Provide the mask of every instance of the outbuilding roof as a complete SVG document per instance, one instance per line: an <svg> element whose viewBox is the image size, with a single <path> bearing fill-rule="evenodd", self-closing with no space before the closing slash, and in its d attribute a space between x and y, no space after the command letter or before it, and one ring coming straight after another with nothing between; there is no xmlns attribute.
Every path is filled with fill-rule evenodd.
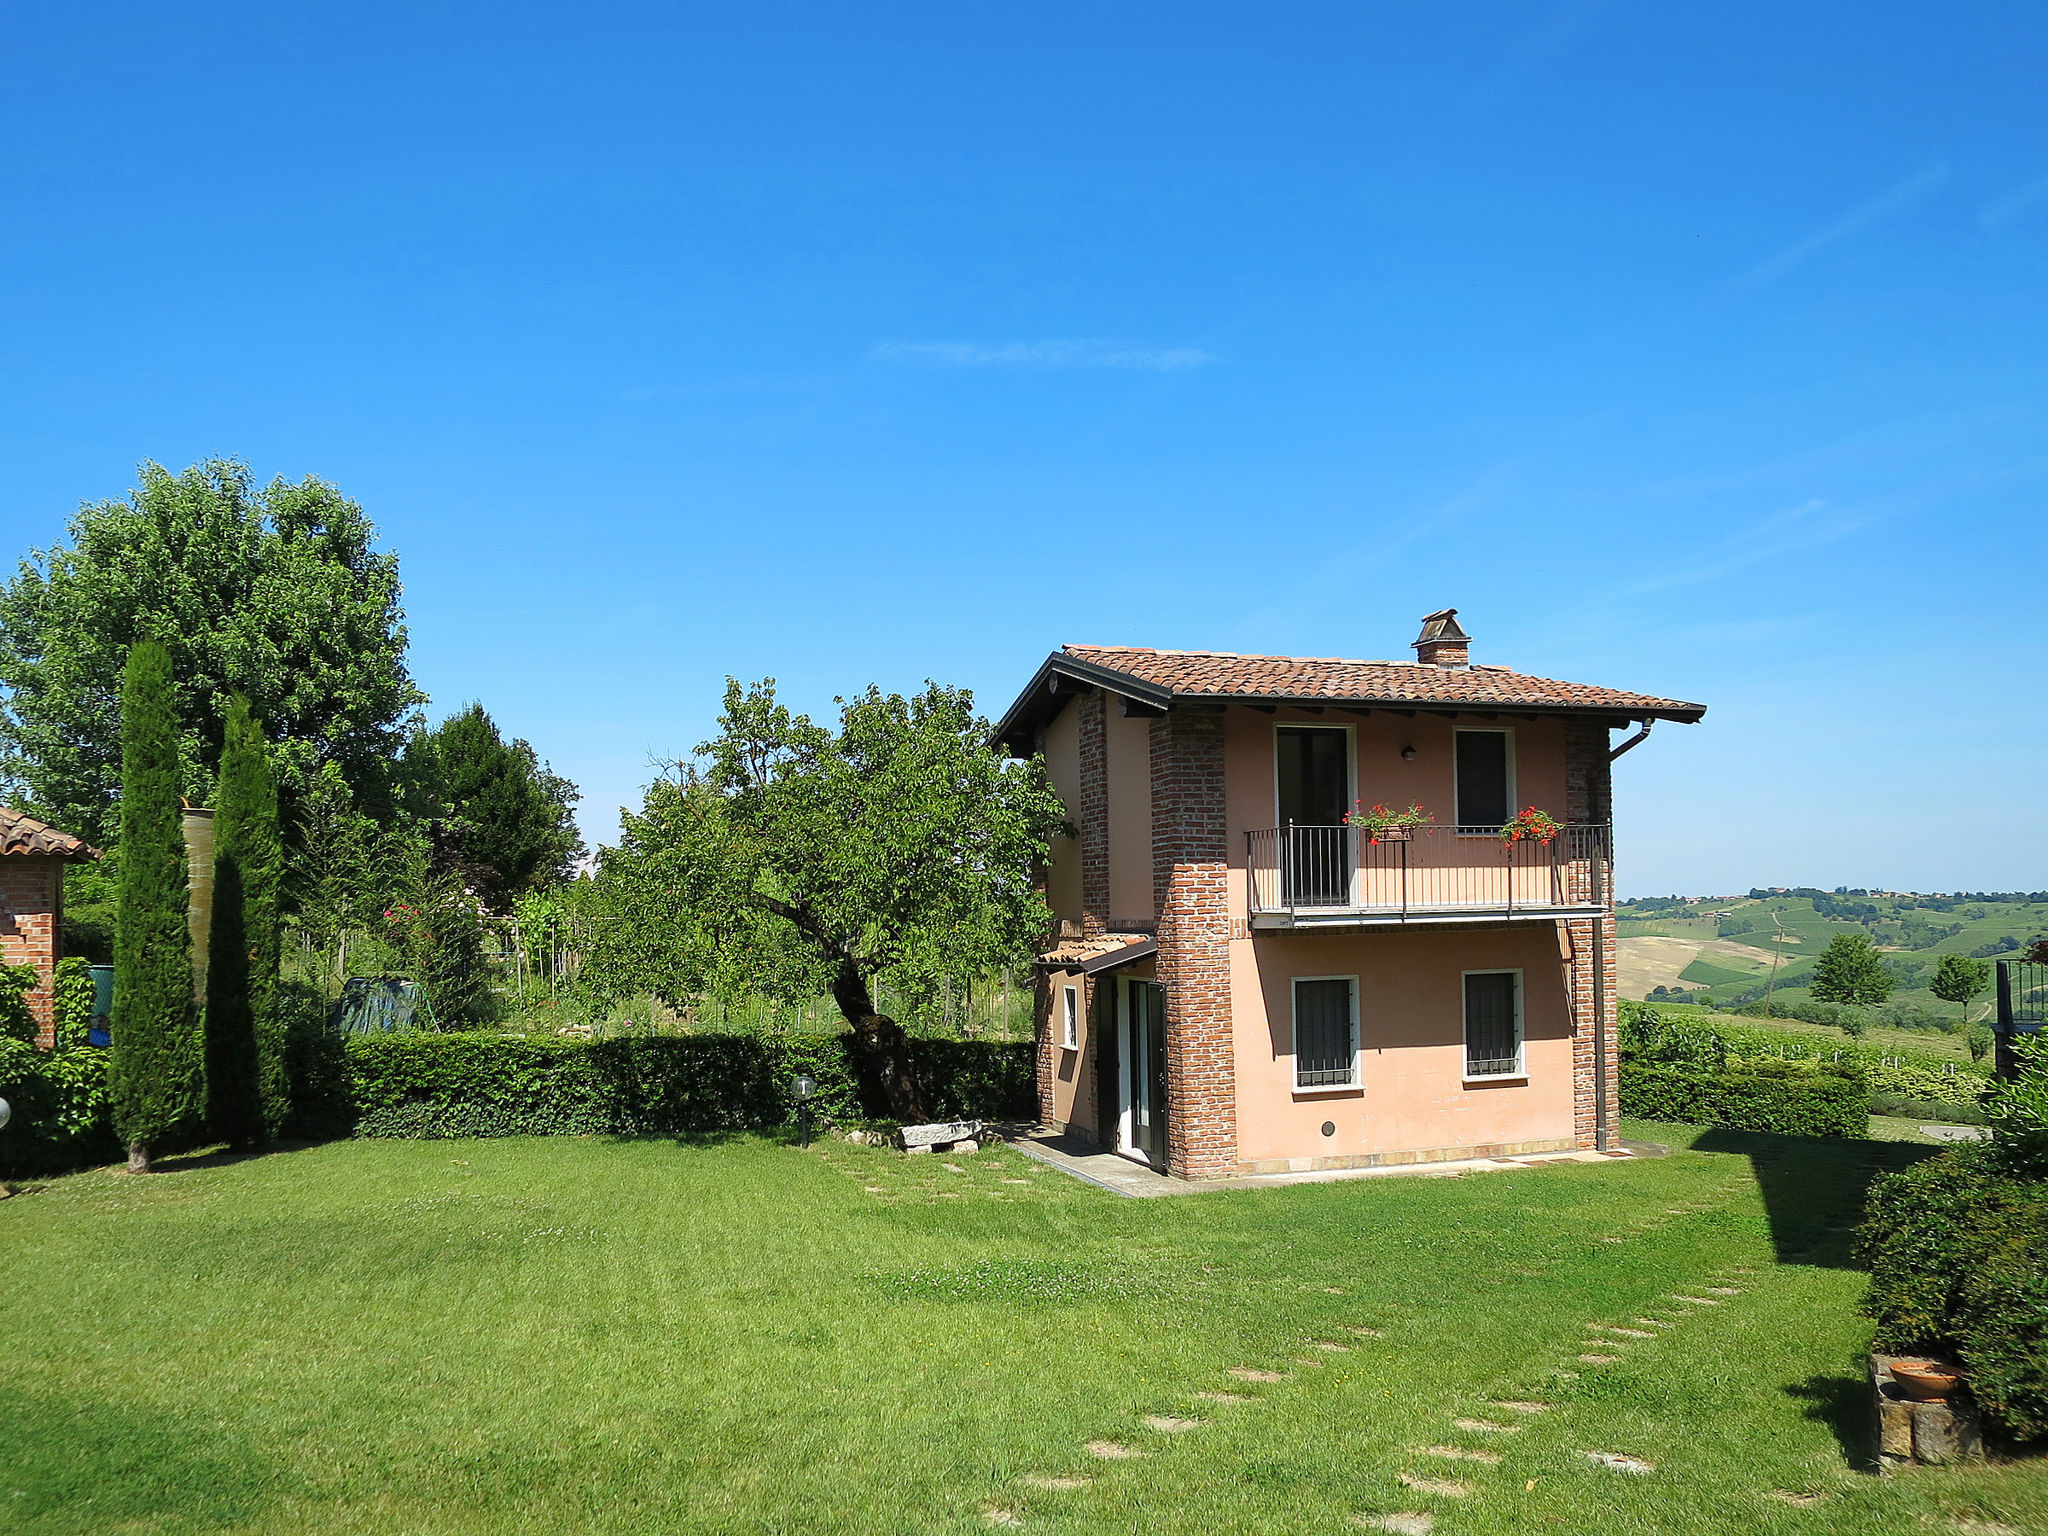
<svg viewBox="0 0 2048 1536"><path fill-rule="evenodd" d="M1452 710L1595 714L1617 723L1655 719L1694 724L1705 714L1705 705L1524 674L1499 666L1445 666L1415 662L1290 657L1069 644L1052 654L1003 718L997 735L1013 753L1028 754L1034 729L1058 711L1063 684L1107 688L1148 714L1163 711L1178 700Z"/></svg>
<svg viewBox="0 0 2048 1536"><path fill-rule="evenodd" d="M49 857L86 860L101 858L100 852L80 839L12 808L0 807L0 856Z"/></svg>

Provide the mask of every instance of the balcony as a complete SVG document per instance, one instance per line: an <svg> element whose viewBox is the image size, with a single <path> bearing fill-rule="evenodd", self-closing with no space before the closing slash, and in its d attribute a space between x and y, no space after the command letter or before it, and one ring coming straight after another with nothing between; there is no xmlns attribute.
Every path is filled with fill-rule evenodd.
<svg viewBox="0 0 2048 1536"><path fill-rule="evenodd" d="M1294 825L1247 832L1250 923L1256 929L1442 924L1553 919L1606 911L1610 838L1605 824L1570 824L1549 844L1529 839L1504 844L1496 828L1427 826L1410 829L1408 838L1375 842L1358 827Z"/></svg>

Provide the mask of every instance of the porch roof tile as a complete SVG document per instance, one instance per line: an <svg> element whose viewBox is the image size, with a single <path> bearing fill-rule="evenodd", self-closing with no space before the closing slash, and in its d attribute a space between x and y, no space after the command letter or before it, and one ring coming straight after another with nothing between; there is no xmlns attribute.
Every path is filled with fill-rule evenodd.
<svg viewBox="0 0 2048 1536"><path fill-rule="evenodd" d="M32 856L78 859L98 859L101 853L82 840L12 808L0 807L0 856Z"/></svg>

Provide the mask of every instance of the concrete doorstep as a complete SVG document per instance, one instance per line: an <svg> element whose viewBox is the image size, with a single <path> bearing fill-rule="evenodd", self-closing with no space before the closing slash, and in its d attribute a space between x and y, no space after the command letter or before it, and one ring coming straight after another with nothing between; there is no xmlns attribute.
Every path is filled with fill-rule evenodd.
<svg viewBox="0 0 2048 1536"><path fill-rule="evenodd" d="M1351 1180L1408 1176L1443 1177L1562 1163L1601 1163L1623 1158L1664 1156L1668 1150L1655 1144L1623 1142L1615 1150L1546 1152L1364 1168L1260 1174L1198 1181L1177 1178L1076 1135L1032 1125L990 1126L986 1129L1023 1152L1075 1178L1125 1197L1144 1198Z"/></svg>

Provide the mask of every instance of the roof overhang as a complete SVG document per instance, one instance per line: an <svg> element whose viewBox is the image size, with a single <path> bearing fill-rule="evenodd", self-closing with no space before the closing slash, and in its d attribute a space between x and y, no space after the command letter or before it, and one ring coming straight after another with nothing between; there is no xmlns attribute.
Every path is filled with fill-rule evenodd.
<svg viewBox="0 0 2048 1536"><path fill-rule="evenodd" d="M1069 941L1076 952L1063 954L1069 945L1065 944L1037 957L1037 965L1042 969L1092 975L1152 957L1158 953L1156 935L1120 934L1101 935L1096 941ZM1123 940L1121 944L1110 948L1108 940ZM1096 953L1081 953L1092 948Z"/></svg>
<svg viewBox="0 0 2048 1536"><path fill-rule="evenodd" d="M1098 688L1117 695L1124 703L1126 714L1160 715L1170 708L1176 697L1173 690L1061 652L1051 654L997 724L995 736L998 743L1015 757L1029 757L1036 749L1036 732L1057 715L1071 697Z"/></svg>

